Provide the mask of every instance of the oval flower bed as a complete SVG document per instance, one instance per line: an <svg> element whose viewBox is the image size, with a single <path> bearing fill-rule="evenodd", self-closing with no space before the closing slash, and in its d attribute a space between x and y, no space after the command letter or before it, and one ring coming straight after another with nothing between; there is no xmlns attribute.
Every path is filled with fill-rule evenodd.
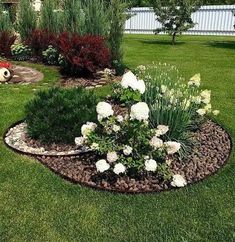
<svg viewBox="0 0 235 242"><path fill-rule="evenodd" d="M180 78L176 81L164 70L159 72L159 67L141 67L136 70L136 75L130 72L126 73L120 83L114 85L114 92L109 102L105 100L98 103L96 107L97 117L97 122L88 120L85 124L81 125L81 135L75 138L75 150L81 150L85 152L78 155L73 153L60 157L61 145L51 156L46 153L42 154L32 153L45 165L63 177L77 183L111 191L126 192L134 193L160 191L176 187L183 187L194 182L201 180L217 171L228 160L231 148L231 142L228 134L221 127L205 117L205 115L211 113L218 116L219 111L213 110L210 103L211 97L211 92L207 90L199 91L200 81L200 75L195 75L187 84L183 84ZM13 137L5 136L5 142L9 144L10 139L12 148L16 148ZM31 142L25 142L28 146L38 144L31 137ZM22 138L27 136L27 129L24 129Z"/></svg>

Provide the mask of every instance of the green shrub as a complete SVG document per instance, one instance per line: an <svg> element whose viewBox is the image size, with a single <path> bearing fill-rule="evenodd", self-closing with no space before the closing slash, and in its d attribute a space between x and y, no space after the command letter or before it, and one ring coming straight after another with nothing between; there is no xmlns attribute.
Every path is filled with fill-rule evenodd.
<svg viewBox="0 0 235 242"><path fill-rule="evenodd" d="M81 126L88 121L96 121L96 105L97 101L96 98L92 92L80 88L76 89L68 89L52 88L46 91L41 91L37 93L35 98L28 103L25 108L26 116L26 120L28 127L28 132L29 136L44 143L62 143L73 144L75 137L81 134Z"/></svg>
<svg viewBox="0 0 235 242"><path fill-rule="evenodd" d="M64 12L64 22L65 30L69 33L71 34L76 33L81 34L81 35L85 33L85 14L83 10L81 0L64 0L64 8L63 6Z"/></svg>
<svg viewBox="0 0 235 242"><path fill-rule="evenodd" d="M36 29L37 25L37 15L36 11L35 11L31 0L20 0L19 6L19 10L17 18L18 19L17 24L18 30L23 41L24 40L25 40L31 35L32 31Z"/></svg>
<svg viewBox="0 0 235 242"><path fill-rule="evenodd" d="M100 35L104 37L108 37L110 29L110 7L108 7L106 3L102 0L86 0L88 1L84 1L83 8L85 16L85 27L84 25L85 30L85 34L96 35Z"/></svg>
<svg viewBox="0 0 235 242"><path fill-rule="evenodd" d="M0 33L3 32L12 32L13 28L12 22L11 22L9 13L3 6L0 0Z"/></svg>
<svg viewBox="0 0 235 242"><path fill-rule="evenodd" d="M124 32L125 24L127 17L125 11L127 7L127 5L122 1L124 0L111 0L110 3L110 30L108 40L110 48L111 55L112 61L117 60L120 64L122 61L123 56L122 47L123 36Z"/></svg>
<svg viewBox="0 0 235 242"><path fill-rule="evenodd" d="M51 44L46 50L42 52L43 59L46 64L51 65L58 65L59 63L59 54L57 50L58 49L53 48L53 47Z"/></svg>
<svg viewBox="0 0 235 242"><path fill-rule="evenodd" d="M51 33L60 33L64 31L64 12L62 9L58 8L55 0L45 0L43 3L40 16L39 23L40 29Z"/></svg>
<svg viewBox="0 0 235 242"><path fill-rule="evenodd" d="M11 46L11 51L13 58L14 59L18 61L25 61L29 59L32 53L31 49L26 45L23 45L22 43L20 44L16 44Z"/></svg>

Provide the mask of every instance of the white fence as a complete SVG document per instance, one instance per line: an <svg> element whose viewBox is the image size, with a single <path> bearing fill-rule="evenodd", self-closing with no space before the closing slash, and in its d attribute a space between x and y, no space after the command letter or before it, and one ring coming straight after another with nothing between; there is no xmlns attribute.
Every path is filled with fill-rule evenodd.
<svg viewBox="0 0 235 242"><path fill-rule="evenodd" d="M189 30L186 34L197 35L235 35L235 5L221 5L219 6L205 6L201 7L198 11L192 14L192 18L195 24L196 23L195 27ZM153 30L154 30L162 26L157 20L156 22L156 17L152 8L132 8L129 12L132 16L126 23L125 29L127 34L128 33L149 34L153 34Z"/></svg>

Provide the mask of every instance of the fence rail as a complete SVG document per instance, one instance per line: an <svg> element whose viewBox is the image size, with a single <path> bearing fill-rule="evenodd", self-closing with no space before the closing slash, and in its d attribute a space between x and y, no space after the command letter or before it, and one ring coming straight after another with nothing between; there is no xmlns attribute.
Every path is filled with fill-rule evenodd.
<svg viewBox="0 0 235 242"><path fill-rule="evenodd" d="M201 7L198 11L192 14L192 18L196 25L185 33L183 34L198 35L235 35L235 5L218 5L214 6L205 6ZM126 33L153 34L154 29L156 29L162 26L156 19L156 17L152 8L132 8L129 12L132 17L126 21L125 30Z"/></svg>

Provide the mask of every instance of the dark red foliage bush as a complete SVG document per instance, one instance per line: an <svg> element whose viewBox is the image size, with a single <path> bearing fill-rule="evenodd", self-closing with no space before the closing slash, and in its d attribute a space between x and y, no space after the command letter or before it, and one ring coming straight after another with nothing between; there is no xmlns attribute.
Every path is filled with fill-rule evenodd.
<svg viewBox="0 0 235 242"><path fill-rule="evenodd" d="M9 57L11 56L11 47L14 43L17 37L17 36L5 31L1 32L0 33L0 56Z"/></svg>
<svg viewBox="0 0 235 242"><path fill-rule="evenodd" d="M62 33L58 38L56 42L56 46L60 53L64 58L64 64L62 67L62 71L70 75L75 75L79 76L82 75L91 74L102 68L109 67L110 63L110 54L109 50L106 46L106 43L104 38L100 36L93 36L89 35L83 36L79 36L78 34L74 34L71 36L67 33Z"/></svg>
<svg viewBox="0 0 235 242"><path fill-rule="evenodd" d="M41 56L42 52L43 51L47 49L49 45L53 45L55 43L56 35L45 30L35 29L37 30L32 31L31 35L30 36L25 42L25 44L29 46L33 51L35 55Z"/></svg>

